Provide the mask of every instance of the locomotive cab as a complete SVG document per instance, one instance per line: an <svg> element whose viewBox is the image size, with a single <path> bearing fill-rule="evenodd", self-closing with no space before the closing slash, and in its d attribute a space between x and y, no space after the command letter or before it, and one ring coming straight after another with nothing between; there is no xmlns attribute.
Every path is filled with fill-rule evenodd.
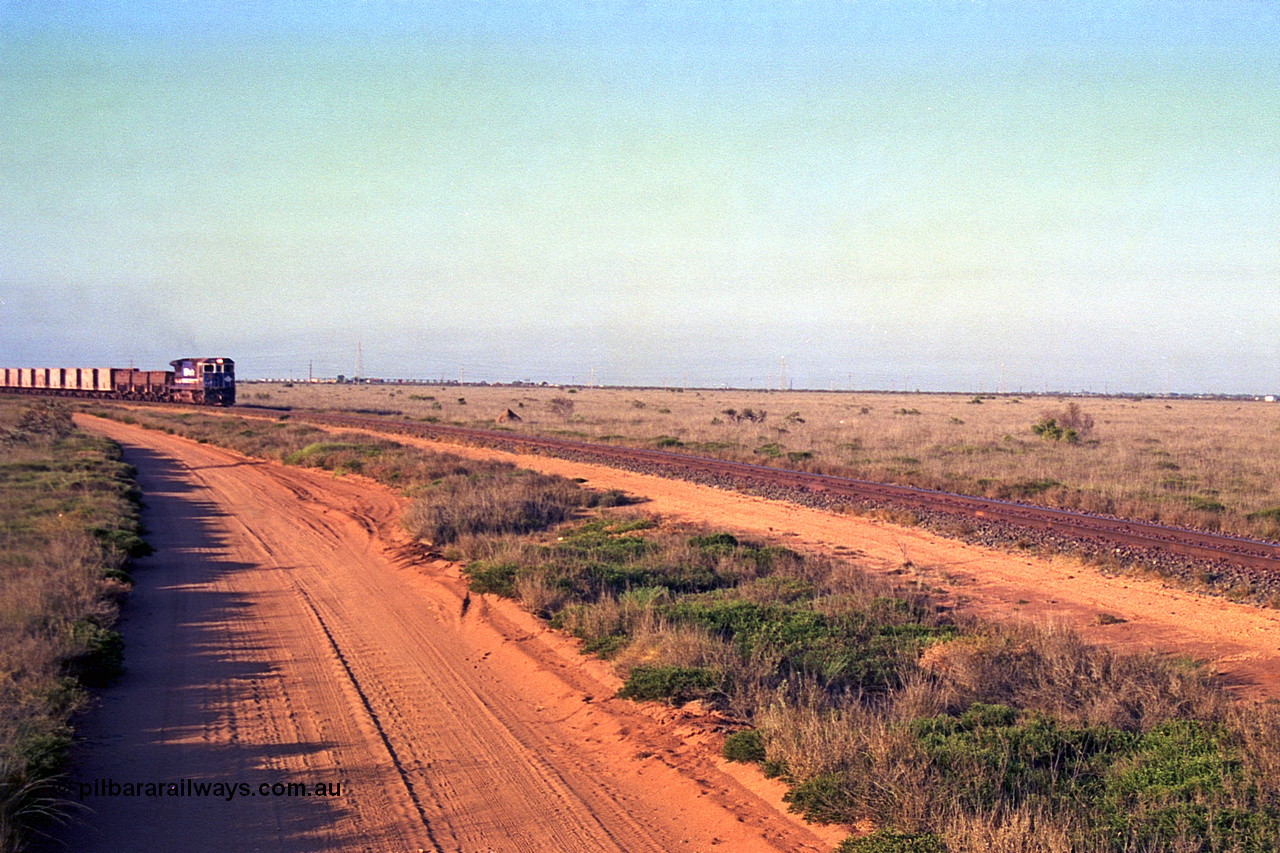
<svg viewBox="0 0 1280 853"><path fill-rule="evenodd" d="M175 400L197 404L231 406L235 404L235 386L234 361L228 358L183 358L169 362L174 369L173 387Z"/></svg>

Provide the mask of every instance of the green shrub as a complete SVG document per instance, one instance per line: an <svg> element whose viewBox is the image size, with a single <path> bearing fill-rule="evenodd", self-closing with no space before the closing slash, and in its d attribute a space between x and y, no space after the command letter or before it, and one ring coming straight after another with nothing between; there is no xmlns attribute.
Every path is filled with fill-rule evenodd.
<svg viewBox="0 0 1280 853"><path fill-rule="evenodd" d="M640 500L621 490L611 489L603 492L591 492L587 501L587 506L607 508L626 506L636 503Z"/></svg>
<svg viewBox="0 0 1280 853"><path fill-rule="evenodd" d="M582 654L594 654L601 659L607 659L626 646L629 641L628 636L617 634L610 634L595 637L586 641L580 650Z"/></svg>
<svg viewBox="0 0 1280 853"><path fill-rule="evenodd" d="M785 568L798 568L803 562L803 558L795 552L780 546L765 546L741 541L729 533L722 532L713 534L692 537L688 540L690 545L698 550L703 557L719 561L735 558L754 567L755 572L766 575Z"/></svg>
<svg viewBox="0 0 1280 853"><path fill-rule="evenodd" d="M920 642L926 638L950 636L954 628L923 624L924 612L898 599L876 598L867 610L852 608L831 614L815 611L805 601L794 604L761 603L728 597L703 597L696 600L685 599L660 608L659 612L670 621L695 624L736 645L744 660L775 661L774 677L803 674L813 677L832 691L854 686L864 690L881 690L899 685L902 671L913 658Z"/></svg>
<svg viewBox="0 0 1280 853"><path fill-rule="evenodd" d="M1094 419L1082 410L1078 403L1070 402L1062 410L1042 413L1041 420L1032 426L1032 431L1043 438L1055 441L1064 441L1070 444L1076 444L1090 435L1094 427Z"/></svg>
<svg viewBox="0 0 1280 853"><path fill-rule="evenodd" d="M53 730L31 734L18 742L14 751L14 756L22 770L17 776L29 780L45 780L55 777L62 768L68 751L73 741L71 728L66 725L57 725ZM3 791L5 780L0 779L0 802L4 802L4 795L17 792ZM4 764L0 761L0 770Z"/></svg>
<svg viewBox="0 0 1280 853"><path fill-rule="evenodd" d="M595 520L567 531L553 549L564 558L592 563L626 564L635 562L654 552L656 545L643 537L619 535L622 531L603 520Z"/></svg>
<svg viewBox="0 0 1280 853"><path fill-rule="evenodd" d="M674 705L709 695L715 687L716 678L710 670L700 667L656 666L637 666L631 672L617 695L621 698L643 701L669 700Z"/></svg>
<svg viewBox="0 0 1280 853"><path fill-rule="evenodd" d="M751 729L746 729L727 735L721 751L722 756L731 762L748 763L760 763L766 760L765 747L758 731Z"/></svg>
<svg viewBox="0 0 1280 853"><path fill-rule="evenodd" d="M561 577L566 589L582 600L591 600L607 594L619 594L638 588L662 588L675 592L693 593L733 586L742 572L754 571L757 564L750 549L741 549L741 555L749 564L743 565L733 558L741 556L732 536L725 540L712 537L690 558L687 550L666 541L661 545L647 538L622 534L648 527L651 523L627 522L613 524L601 518L571 529L549 551L549 561L564 568Z"/></svg>
<svg viewBox="0 0 1280 853"><path fill-rule="evenodd" d="M821 824L852 823L857 817L855 800L846 787L841 776L830 773L816 776L793 787L783 797L790 812L799 814L807 821Z"/></svg>
<svg viewBox="0 0 1280 853"><path fill-rule="evenodd" d="M946 849L936 835L930 833L914 834L907 834L881 829L864 838L848 838L836 848L836 853L946 853Z"/></svg>
<svg viewBox="0 0 1280 853"><path fill-rule="evenodd" d="M495 594L507 598L516 598L515 581L519 572L519 567L512 563L502 562L496 563L477 561L464 567L464 571L469 577L469 589L474 592Z"/></svg>
<svg viewBox="0 0 1280 853"><path fill-rule="evenodd" d="M1104 726L1075 728L1063 727L1051 718L1032 713L1024 718L1017 710L1001 705L975 704L958 717L943 716L915 721L913 728L918 741L959 801L968 808L982 809L997 801L1020 802L1029 797L1057 790L1065 796L1094 796L1107 755L1126 748L1133 736ZM1073 788L1069 795L1061 790L1065 786Z"/></svg>
<svg viewBox="0 0 1280 853"><path fill-rule="evenodd" d="M1033 433L1048 440L1057 441L1065 441L1070 444L1077 444L1081 438L1076 430L1069 427L1064 427L1058 424L1056 418L1045 418L1031 426Z"/></svg>
<svg viewBox="0 0 1280 853"><path fill-rule="evenodd" d="M596 583L602 591L618 593L637 588L663 587L673 592L696 593L731 585L735 581L731 576L719 573L709 566L694 564L664 563L652 564L620 564L600 563L588 567L586 576Z"/></svg>
<svg viewBox="0 0 1280 853"><path fill-rule="evenodd" d="M789 777L789 766L785 760L777 759L776 760L766 759L761 764L761 771L766 778L775 779L785 779Z"/></svg>
<svg viewBox="0 0 1280 853"><path fill-rule="evenodd" d="M1191 508L1201 511L1215 513L1222 513L1226 511L1227 507L1215 498L1198 495L1191 495L1184 498Z"/></svg>
<svg viewBox="0 0 1280 853"><path fill-rule="evenodd" d="M1111 824L1117 837L1136 837L1150 844L1174 838L1184 831L1195 837L1215 836L1228 842L1238 836L1251 834L1269 822L1274 829L1276 814L1258 813L1254 808L1241 808L1226 800L1227 791L1241 787L1241 758L1229 745L1225 731L1220 726L1189 720L1171 720L1142 735L1106 771L1102 813Z"/></svg>
<svg viewBox="0 0 1280 853"><path fill-rule="evenodd" d="M138 535L137 531L116 527L111 528L97 528L92 531L96 538L108 549L130 558L138 558L150 555L154 552L153 547Z"/></svg>
<svg viewBox="0 0 1280 853"><path fill-rule="evenodd" d="M124 653L123 639L119 633L82 619L70 625L72 646L82 650L67 661L67 673L87 687L98 688L107 686L122 672Z"/></svg>
<svg viewBox="0 0 1280 853"><path fill-rule="evenodd" d="M1220 725L1182 719L1168 721L1143 734L1128 732L1103 725L1066 726L1047 716L998 705L974 704L958 717L942 716L914 721L912 731L929 760L945 798L967 810L985 812L998 803L1018 805L1033 802L1050 813L1073 809L1095 817L1099 831L1122 849L1164 849L1180 837L1218 840L1216 849L1266 849L1278 839L1276 803L1257 801L1258 791L1245 783L1241 758Z"/></svg>
<svg viewBox="0 0 1280 853"><path fill-rule="evenodd" d="M605 529L610 533L616 534L633 532L650 529L657 527L657 523L653 519L640 517L621 521L612 521L608 522Z"/></svg>
<svg viewBox="0 0 1280 853"><path fill-rule="evenodd" d="M696 536L689 538L689 544L704 551L709 551L717 553L725 553L739 547L739 539L726 532L721 532L713 534Z"/></svg>

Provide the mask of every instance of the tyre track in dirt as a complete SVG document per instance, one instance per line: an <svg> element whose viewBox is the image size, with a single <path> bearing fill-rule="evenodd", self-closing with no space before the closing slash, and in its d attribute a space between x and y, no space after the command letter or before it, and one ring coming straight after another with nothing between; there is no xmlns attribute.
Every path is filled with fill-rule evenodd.
<svg viewBox="0 0 1280 853"><path fill-rule="evenodd" d="M81 425L121 442L126 460L138 467L155 556L140 561L122 627L127 644L126 673L81 726L87 737L71 768L70 781L115 780L342 783L341 798L95 798L62 839L74 851L139 850L544 851L829 850L833 833L815 834L789 818L646 714L610 696L614 687L565 643L510 607L479 602L464 617L457 575L424 576L420 566L394 566L386 554L400 500L369 483L244 459L228 452L137 427L85 418Z"/></svg>

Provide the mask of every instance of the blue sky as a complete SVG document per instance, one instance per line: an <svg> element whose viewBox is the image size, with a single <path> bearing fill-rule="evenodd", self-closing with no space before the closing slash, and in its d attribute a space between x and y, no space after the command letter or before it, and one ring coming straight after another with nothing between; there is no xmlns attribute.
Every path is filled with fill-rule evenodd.
<svg viewBox="0 0 1280 853"><path fill-rule="evenodd" d="M0 12L0 315L3 364L162 364L183 354L229 354L249 377L352 374L359 343L366 374L392 377L761 386L785 375L794 386L945 390L1277 391L1280 369L1280 13L1265 2L464 2L9 2Z"/></svg>

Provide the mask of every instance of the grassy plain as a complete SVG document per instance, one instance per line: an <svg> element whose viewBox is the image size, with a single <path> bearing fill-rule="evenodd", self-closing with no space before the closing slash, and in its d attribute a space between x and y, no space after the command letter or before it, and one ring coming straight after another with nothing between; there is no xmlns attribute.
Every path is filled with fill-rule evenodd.
<svg viewBox="0 0 1280 853"><path fill-rule="evenodd" d="M468 386L272 384L242 385L241 403L391 413L439 422L635 444L738 460L1105 513L1261 538L1280 539L1280 404L1248 400L1168 398L1016 396L772 391ZM1075 441L1036 428L1052 418L1060 428L1074 403L1079 418L1093 425L1076 430ZM494 423L508 408L522 419L518 422Z"/></svg>

